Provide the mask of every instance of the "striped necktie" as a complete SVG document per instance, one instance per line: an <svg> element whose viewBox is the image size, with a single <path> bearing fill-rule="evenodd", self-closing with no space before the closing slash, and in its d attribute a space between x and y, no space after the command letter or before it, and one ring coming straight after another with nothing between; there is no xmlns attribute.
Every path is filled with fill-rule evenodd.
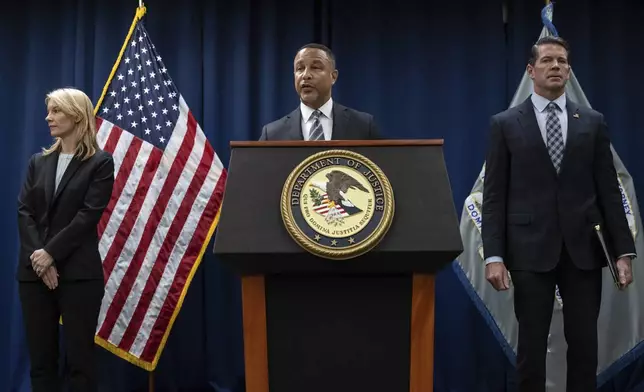
<svg viewBox="0 0 644 392"><path fill-rule="evenodd" d="M323 129L320 119L321 113L319 110L315 110L312 115L312 118L314 118L314 122L311 128L309 135L309 140L325 140Z"/></svg>

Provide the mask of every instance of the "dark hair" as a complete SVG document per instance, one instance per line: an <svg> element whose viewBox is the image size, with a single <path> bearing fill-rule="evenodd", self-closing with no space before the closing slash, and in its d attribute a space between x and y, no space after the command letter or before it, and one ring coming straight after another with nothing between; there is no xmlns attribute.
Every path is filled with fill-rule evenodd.
<svg viewBox="0 0 644 392"><path fill-rule="evenodd" d="M570 52L570 48L568 43L562 38L554 36L546 36L541 38L532 46L531 50L531 54L529 60L529 65L534 65L539 55L539 46L546 44L553 44L562 46L566 51L569 57Z"/></svg>
<svg viewBox="0 0 644 392"><path fill-rule="evenodd" d="M321 50L325 52L329 58L331 62L333 67L335 68L335 56L331 49L326 46L322 44L314 43L310 43L301 47L298 51L298 52L306 48L317 49Z"/></svg>

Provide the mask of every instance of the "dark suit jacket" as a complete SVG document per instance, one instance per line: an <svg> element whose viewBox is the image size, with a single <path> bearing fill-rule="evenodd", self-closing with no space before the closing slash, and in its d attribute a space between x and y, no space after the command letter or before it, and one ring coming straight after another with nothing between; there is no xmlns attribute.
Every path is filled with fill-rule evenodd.
<svg viewBox="0 0 644 392"><path fill-rule="evenodd" d="M333 105L333 119L332 140L363 140L380 139L379 131L372 115L349 108L334 102ZM303 135L301 127L302 118L299 106L295 110L282 118L268 124L264 126L259 140L263 141L268 140L303 140Z"/></svg>
<svg viewBox="0 0 644 392"><path fill-rule="evenodd" d="M575 265L582 269L597 268L605 264L598 247L593 228L596 223L601 224L609 235L616 255L635 253L634 242L626 220L603 115L593 109L581 107L567 98L568 132L564 156L558 176L541 135L530 97L525 102L492 117L484 180L482 235L485 257L502 256L509 270L547 271L555 267L560 258L561 248L564 243Z"/></svg>
<svg viewBox="0 0 644 392"><path fill-rule="evenodd" d="M74 157L67 168L55 193L55 179L58 156L58 152L45 156L40 153L34 154L30 159L27 175L18 199L18 223L20 239L20 250L16 278L21 281L31 281L40 280L31 267L30 255L36 250L43 248L52 256L61 280L94 279L104 279L101 259L98 249L97 225L105 208L110 200L114 178L114 163L111 155L99 149L95 155L84 161Z"/></svg>

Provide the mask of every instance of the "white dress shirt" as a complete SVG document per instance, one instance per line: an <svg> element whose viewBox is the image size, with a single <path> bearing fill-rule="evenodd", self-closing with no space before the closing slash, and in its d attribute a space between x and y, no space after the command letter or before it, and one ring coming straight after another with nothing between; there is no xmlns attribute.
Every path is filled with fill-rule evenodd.
<svg viewBox="0 0 644 392"><path fill-rule="evenodd" d="M323 130L325 140L331 140L332 135L333 121L332 109L333 107L333 100L330 98L324 105L319 108L321 113L320 120ZM310 138L310 132L315 121L312 115L315 110L301 102L300 104L301 116L301 127L303 135L303 139L308 141Z"/></svg>
<svg viewBox="0 0 644 392"><path fill-rule="evenodd" d="M56 171L55 184L55 191L56 191L65 172L74 155L73 153L63 153L59 153Z"/></svg>

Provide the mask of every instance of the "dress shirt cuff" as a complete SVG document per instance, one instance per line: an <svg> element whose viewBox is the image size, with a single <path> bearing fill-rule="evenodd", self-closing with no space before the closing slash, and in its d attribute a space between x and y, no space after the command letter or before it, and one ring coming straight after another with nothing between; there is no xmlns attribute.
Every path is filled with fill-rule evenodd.
<svg viewBox="0 0 644 392"><path fill-rule="evenodd" d="M492 257L488 257L485 261L486 265L491 263L498 262L503 262L503 260L501 257L497 256L490 256Z"/></svg>

